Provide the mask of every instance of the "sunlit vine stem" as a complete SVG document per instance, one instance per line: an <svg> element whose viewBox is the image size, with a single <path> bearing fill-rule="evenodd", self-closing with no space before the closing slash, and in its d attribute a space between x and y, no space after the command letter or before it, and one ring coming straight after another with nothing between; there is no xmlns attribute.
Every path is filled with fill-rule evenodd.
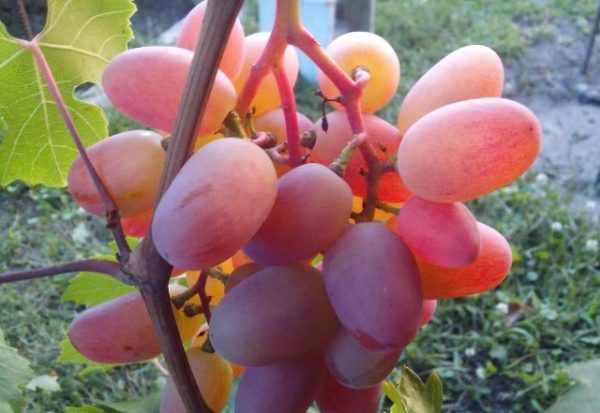
<svg viewBox="0 0 600 413"><path fill-rule="evenodd" d="M352 147L358 147L367 164L368 171L365 178L367 182L367 194L363 211L354 218L358 221L372 221L378 201L377 192L381 175L387 172L375 152L370 142L366 140L366 133L362 113L360 107L360 100L362 96L362 91L369 79L368 73L360 70L356 71L352 77L346 74L341 68L325 51L312 35L304 27L299 16L298 0L278 0L278 5L282 3L287 5L286 20L287 34L286 38L288 43L297 47L308 56L333 83L340 92L340 103L344 106L351 129L354 135L352 142Z"/></svg>

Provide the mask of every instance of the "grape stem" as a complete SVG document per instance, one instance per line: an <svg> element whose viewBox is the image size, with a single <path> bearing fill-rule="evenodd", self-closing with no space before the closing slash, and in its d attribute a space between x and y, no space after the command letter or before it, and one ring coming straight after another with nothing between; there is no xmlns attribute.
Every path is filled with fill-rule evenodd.
<svg viewBox="0 0 600 413"><path fill-rule="evenodd" d="M272 72L276 80L286 123L287 145L289 156L287 163L293 167L300 165L304 159L300 143L299 130L296 112L296 101L292 88L283 68L283 59L288 43L287 39L292 30L290 24L294 20L300 21L299 17L297 0L277 0L275 21L267 44L258 61L254 64L238 98L236 109L238 113L243 114L248 112L252 102L266 76Z"/></svg>
<svg viewBox="0 0 600 413"><path fill-rule="evenodd" d="M198 128L205 111L209 96L227 40L244 0L208 0L204 22L191 66L176 120L174 131L169 146L161 180L159 199L164 194L191 154ZM140 282L140 288L162 348L166 363L178 392L188 413L212 413L199 391L180 340L172 309L168 288L172 266L161 257L156 248L151 228L140 245L131 255L129 266Z"/></svg>
<svg viewBox="0 0 600 413"><path fill-rule="evenodd" d="M43 268L39 269L15 271L6 273L0 275L0 284L41 278L74 272L86 271L107 274L127 284L134 284L135 282L129 274L122 272L118 263L111 261L95 259L85 259L87 260L76 261Z"/></svg>
<svg viewBox="0 0 600 413"><path fill-rule="evenodd" d="M70 114L47 61L39 45L37 35L32 41L21 41L24 47L30 48L39 71L44 79L71 136L76 146L80 156L90 176L102 201L107 220L107 227L111 230L118 249L117 259L122 263L127 263L131 252L121 225L119 211L107 189L89 158L73 119Z"/></svg>
<svg viewBox="0 0 600 413"><path fill-rule="evenodd" d="M240 113L246 113L262 82L270 70L275 75L284 111L288 138L289 164L294 167L301 163L301 146L295 109L296 105L293 93L283 70L283 55L288 44L295 46L308 56L333 83L340 92L339 102L344 106L353 135L352 142L353 147L358 147L367 165L368 171L365 177L368 188L363 210L359 215L359 221L372 221L378 201L377 194L380 176L391 171L389 167L384 167L385 162L378 158L371 142L367 140L360 103L362 92L370 80L370 72L365 68L357 67L350 76L329 56L315 38L302 24L298 0L277 0L276 16L272 32L264 51L258 61L253 67L238 99L236 110ZM270 151L269 156L279 162L286 160L278 151ZM349 154L347 150L342 156Z"/></svg>
<svg viewBox="0 0 600 413"><path fill-rule="evenodd" d="M211 297L206 294L206 285L209 274L209 270L201 270L199 278L194 288L200 297L201 305L207 322L210 326L211 313L210 304Z"/></svg>
<svg viewBox="0 0 600 413"><path fill-rule="evenodd" d="M192 371L187 361L187 357L179 336L174 317L168 289L156 283L142 284L140 290L159 340L168 369L169 373L172 378L188 412L213 413L198 390ZM194 385L190 389L189 385Z"/></svg>

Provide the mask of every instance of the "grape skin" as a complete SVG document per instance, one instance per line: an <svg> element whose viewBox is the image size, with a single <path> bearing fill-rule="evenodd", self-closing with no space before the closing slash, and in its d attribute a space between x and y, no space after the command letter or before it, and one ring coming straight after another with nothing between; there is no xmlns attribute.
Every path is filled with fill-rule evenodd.
<svg viewBox="0 0 600 413"><path fill-rule="evenodd" d="M388 376L395 366L399 358L404 347L403 346L382 350L368 349L363 346L346 330L342 328L337 334L328 347L325 354L327 367L331 374L338 382L347 387L354 389L366 389L377 385Z"/></svg>
<svg viewBox="0 0 600 413"><path fill-rule="evenodd" d="M270 159L259 147L250 142L235 138L223 138L208 144L195 153L186 163L172 183L157 206L152 224L152 234L159 253L171 264L180 268L193 269L209 268L222 262L230 257L257 232L272 208L277 192L276 175Z"/></svg>
<svg viewBox="0 0 600 413"><path fill-rule="evenodd" d="M232 385L233 376L231 367L228 362L216 353L209 353L204 351L200 348L195 347L188 350L186 353L188 361L201 394L207 405L216 413L221 412L226 405ZM186 413L187 411L177 391L174 383L171 377L169 376L161 397L160 413Z"/></svg>
<svg viewBox="0 0 600 413"><path fill-rule="evenodd" d="M326 294L321 274L312 267L297 264L292 266L268 267L254 274L227 292L220 304L214 309L210 323L210 339L215 349L229 361L246 366L266 365L293 359L324 345L335 332L337 323Z"/></svg>
<svg viewBox="0 0 600 413"><path fill-rule="evenodd" d="M419 326L422 308L422 296L420 279L413 255L398 236L382 225L375 223L361 223L353 226L344 233L324 255L323 271L327 292L333 308L341 323L362 345L370 349L391 350L407 345L413 338Z"/></svg>
<svg viewBox="0 0 600 413"><path fill-rule="evenodd" d="M88 156L97 173L119 210L122 217L130 217L146 213L152 209L158 195L158 189L165 158L165 152L160 143L161 139L160 135L151 131L133 130L117 134L99 142L86 150ZM82 159L78 157L71 166L68 177L68 187L70 193L80 206L90 213L102 216L106 213L104 203Z"/></svg>
<svg viewBox="0 0 600 413"><path fill-rule="evenodd" d="M102 85L109 99L117 109L127 116L147 126L170 133L174 130L175 121L193 57L193 52L178 47L158 46L147 46L126 51L118 55L109 62L103 74ZM207 107L198 132L201 135L211 134L220 128L227 114L234 108L237 96L232 83L223 72L218 71L208 99Z"/></svg>
<svg viewBox="0 0 600 413"><path fill-rule="evenodd" d="M316 403L321 413L376 413L381 395L381 385L376 385L366 389L351 389L339 383L332 375L328 373L325 378L323 385L316 399Z"/></svg>
<svg viewBox="0 0 600 413"><path fill-rule="evenodd" d="M272 365L256 367L248 367L241 377L235 400L235 413L305 413L317 395L322 385L326 370L321 358L303 358L298 360L294 360Z"/></svg>
<svg viewBox="0 0 600 413"><path fill-rule="evenodd" d="M242 265L238 267L233 271L229 277L225 286L225 294L229 293L232 289L246 279L250 277L262 269L263 267L255 263L251 262Z"/></svg>
<svg viewBox="0 0 600 413"><path fill-rule="evenodd" d="M426 114L440 107L459 101L483 97L500 97L502 93L504 80L504 71L502 61L495 51L485 46L477 45L470 45L458 49L447 55L427 71L415 84L404 99L398 113L398 128L403 135L419 119Z"/></svg>
<svg viewBox="0 0 600 413"><path fill-rule="evenodd" d="M433 264L451 268L458 268L469 264L475 260L480 253L481 241L476 219L463 203L435 203L414 196L404 204L398 215L396 232L408 246L413 254L423 261Z"/></svg>
<svg viewBox="0 0 600 413"><path fill-rule="evenodd" d="M481 235L481 252L474 262L466 266L455 269L442 267L429 264L417 259L418 265L423 287L423 296L427 299L443 299L461 297L486 291L499 285L506 277L510 270L512 262L512 249L504 237L496 230L484 224L478 222L479 231Z"/></svg>
<svg viewBox="0 0 600 413"><path fill-rule="evenodd" d="M347 226L352 206L352 194L347 184L327 167L319 164L305 164L294 169L279 179L276 201L269 215L257 233L244 247L244 252L257 263L263 265L282 265L289 264L309 258L326 249L338 238Z"/></svg>
<svg viewBox="0 0 600 413"><path fill-rule="evenodd" d="M529 168L538 155L541 145L541 127L535 115L526 107L516 102L500 98L478 98L454 103L432 111L417 121L407 132L398 149L397 168L408 188L416 195L434 202L462 202L484 195L513 181Z"/></svg>
<svg viewBox="0 0 600 413"><path fill-rule="evenodd" d="M235 80L241 72L244 53L244 39L245 35L244 30L239 18L236 19L227 42L225 48L219 67L231 80ZM206 12L207 2L204 0L198 4L187 14L182 23L176 46L194 51L198 42L202 26L202 21Z"/></svg>
<svg viewBox="0 0 600 413"><path fill-rule="evenodd" d="M162 352L149 315L142 297L138 291L129 294L123 295L87 309L78 315L71 324L68 331L68 337L75 348L88 359L101 363L119 364L124 363L133 363L148 360L158 356ZM187 321L181 319L181 314L173 307L174 315L178 326ZM171 293L177 293L178 289L174 288Z"/></svg>
<svg viewBox="0 0 600 413"><path fill-rule="evenodd" d="M320 121L315 123L314 128L317 134L317 138L311 159L316 162L327 165L333 162L352 138L353 134L345 112L338 111L327 114L329 126L327 133L322 129ZM385 160L391 155L397 152L402 137L394 126L375 115L363 114L367 142L370 141L377 156L381 160ZM378 199L385 202L402 202L409 198L411 194L402 181L400 175L396 172L391 172L382 176L379 182ZM367 165L360 151L356 150L352 156L345 173L344 178L352 188L353 194L362 197L366 196L367 186L361 171L368 170ZM383 152L380 147L386 148Z"/></svg>
<svg viewBox="0 0 600 413"><path fill-rule="evenodd" d="M421 326L422 326L429 323L433 318L435 314L437 307L437 300L433 299L424 299L423 304L423 311L421 321Z"/></svg>
<svg viewBox="0 0 600 413"><path fill-rule="evenodd" d="M237 93L240 93L248 78L253 65L257 62L266 46L271 32L258 32L245 37L244 48L245 52L243 65L240 74L234 82ZM256 115L264 113L277 108L281 106L281 101L275 78L272 73L269 72L262 82L252 102ZM295 85L298 76L299 64L297 53L293 47L287 46L284 53L282 66L291 87Z"/></svg>
<svg viewBox="0 0 600 413"><path fill-rule="evenodd" d="M268 112L257 115L253 118L254 127L258 131L264 131L271 132L275 137L278 144L284 143L287 139L287 134L284 111L281 107ZM297 112L296 115L300 134L313 128L313 121L301 113Z"/></svg>
<svg viewBox="0 0 600 413"><path fill-rule="evenodd" d="M398 87L400 80L400 62L392 46L383 38L375 34L367 32L350 32L342 35L333 40L327 47L326 51L338 64L347 75L351 76L354 69L361 66L367 69L370 74L370 79L363 91L360 105L362 113L372 113L382 108L390 102ZM324 73L319 71L319 86L322 93L329 98L334 98L340 95L339 91ZM336 110L342 110L343 106L338 103L332 102Z"/></svg>

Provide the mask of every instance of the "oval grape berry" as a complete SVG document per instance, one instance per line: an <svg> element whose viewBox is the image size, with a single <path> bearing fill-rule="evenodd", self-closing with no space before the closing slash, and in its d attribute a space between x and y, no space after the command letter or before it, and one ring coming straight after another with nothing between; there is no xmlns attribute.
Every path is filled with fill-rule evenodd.
<svg viewBox="0 0 600 413"><path fill-rule="evenodd" d="M164 195L156 209L152 226L155 243L160 254L172 265L188 269L204 269L217 265L233 255L256 233L268 215L274 203L277 191L276 176L271 160L262 149L250 142L235 138L224 138L212 142L203 147L188 160Z"/></svg>

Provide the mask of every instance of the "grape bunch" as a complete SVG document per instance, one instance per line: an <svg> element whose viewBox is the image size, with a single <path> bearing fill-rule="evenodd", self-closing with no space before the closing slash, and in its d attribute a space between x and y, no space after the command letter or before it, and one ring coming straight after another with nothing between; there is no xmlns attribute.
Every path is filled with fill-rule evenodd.
<svg viewBox="0 0 600 413"><path fill-rule="evenodd" d="M267 46L270 33L246 34L237 21L227 43L192 154L156 206L168 137L172 132L206 7L203 1L186 16L176 47L150 46L125 51L110 62L103 75L103 87L114 106L127 116L154 130L130 131L114 135L88 149L88 155L120 211L126 234L143 238L150 230L159 253L174 267L173 280L184 275L191 288L201 279L212 308L203 308L201 298L173 281L171 292L173 311L183 341L193 342L186 354L203 397L214 412L223 410L234 378L240 376L234 411L241 413L304 412L315 400L322 413L376 412L382 384L422 325L432 319L438 300L478 293L494 288L507 276L511 266L511 247L500 233L477 220L463 202L480 197L515 180L531 166L541 148L541 129L535 115L522 104L501 98L504 79L503 65L495 51L480 45L465 46L444 57L418 80L401 103L395 126L375 114L389 104L399 85L401 69L396 52L381 36L357 31L339 36L324 50L334 64L355 82L361 82L360 120L353 123L338 85L322 72L319 79L320 96L330 103L333 110L314 122L295 112L298 132L308 138L300 166L283 163L287 139L286 112L275 76L268 74L252 98L252 114L239 114L243 124L237 135L228 122L255 64ZM133 363L157 357L162 353L140 293L131 293L82 312L68 330L72 343L85 357L105 363ZM81 158L70 167L69 192L88 212L101 215L105 207ZM184 407L170 377L163 392L162 413L184 412ZM289 45L282 55L281 69L292 86L298 77L297 52ZM357 122L365 129L358 149L351 147ZM370 202L374 214L364 214Z"/></svg>

